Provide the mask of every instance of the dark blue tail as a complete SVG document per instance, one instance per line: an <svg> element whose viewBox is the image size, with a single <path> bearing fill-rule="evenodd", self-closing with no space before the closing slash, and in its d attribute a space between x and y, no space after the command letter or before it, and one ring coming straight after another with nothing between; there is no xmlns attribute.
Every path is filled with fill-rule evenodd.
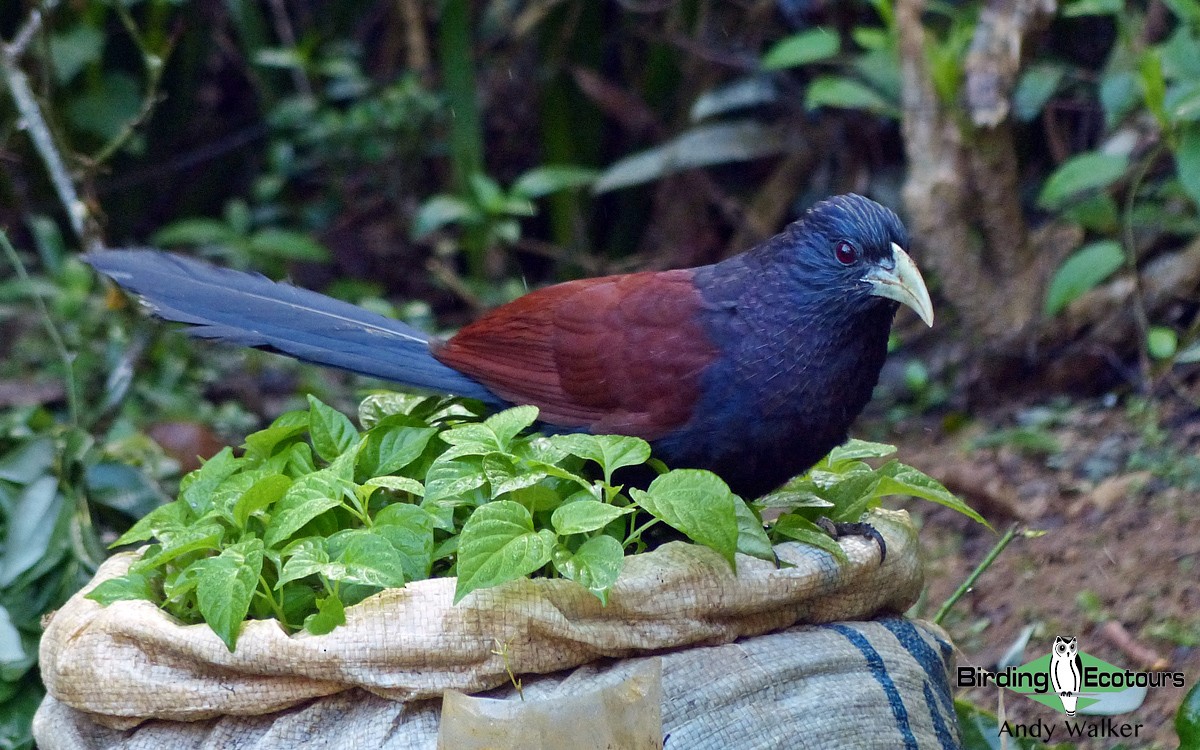
<svg viewBox="0 0 1200 750"><path fill-rule="evenodd" d="M268 279L262 275L220 268L192 259L152 250L95 251L84 256L85 261L126 289L140 296L159 317L192 325L188 332L197 337L214 339L280 352L305 361L381 378L418 389L479 399L497 407L507 403L475 380L435 360L428 349L428 335L405 324L315 292Z"/></svg>

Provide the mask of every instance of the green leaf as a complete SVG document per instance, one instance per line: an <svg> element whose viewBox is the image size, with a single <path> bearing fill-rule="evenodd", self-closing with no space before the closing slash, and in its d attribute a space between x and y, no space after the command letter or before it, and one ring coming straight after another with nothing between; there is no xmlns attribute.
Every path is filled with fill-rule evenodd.
<svg viewBox="0 0 1200 750"><path fill-rule="evenodd" d="M564 190L589 186L594 182L598 173L596 170L570 165L546 165L529 170L521 175L512 186L511 193L515 196L526 199L535 199Z"/></svg>
<svg viewBox="0 0 1200 750"><path fill-rule="evenodd" d="M538 412L535 406L520 406L496 413L481 423L468 423L443 432L438 436L453 447L441 456L447 460L461 456L482 455L493 452L506 453L510 452L510 444L513 438L536 421Z"/></svg>
<svg viewBox="0 0 1200 750"><path fill-rule="evenodd" d="M124 575L108 579L102 582L89 592L85 597L106 606L116 601L137 600L158 601L158 595L151 584L149 576L143 573L128 572Z"/></svg>
<svg viewBox="0 0 1200 750"><path fill-rule="evenodd" d="M1128 167L1128 156L1109 154L1093 151L1074 156L1062 164L1048 177L1038 197L1038 206L1046 210L1058 210L1083 193L1108 187L1124 175Z"/></svg>
<svg viewBox="0 0 1200 750"><path fill-rule="evenodd" d="M1184 84L1200 79L1200 27L1192 27L1181 25L1176 27L1167 42L1159 45L1165 76L1169 79Z"/></svg>
<svg viewBox="0 0 1200 750"><path fill-rule="evenodd" d="M129 530L109 546L113 548L148 540L155 537L161 538L164 531L168 533L181 531L194 517L187 505L179 500L158 507L137 521Z"/></svg>
<svg viewBox="0 0 1200 750"><path fill-rule="evenodd" d="M1017 118L1024 122L1030 122L1040 115L1045 105L1057 91L1065 74L1064 66L1055 64L1039 63L1028 67L1021 76L1013 95L1013 111Z"/></svg>
<svg viewBox="0 0 1200 750"><path fill-rule="evenodd" d="M336 576L342 582L382 588L401 587L406 581L405 572L406 560L390 539L375 529L348 529L335 533L327 539L327 548L331 561L340 564L341 569ZM430 552L432 549L432 532L430 532ZM335 577L332 569L326 575Z"/></svg>
<svg viewBox="0 0 1200 750"><path fill-rule="evenodd" d="M531 514L524 506L512 501L499 500L479 506L465 523L459 538L455 603L476 589L491 587L526 576L548 563L556 544L555 535L548 530L535 531Z"/></svg>
<svg viewBox="0 0 1200 750"><path fill-rule="evenodd" d="M1137 105L1139 91L1137 78L1131 70L1122 68L1106 73L1101 80L1099 90L1099 98L1105 113L1105 122L1107 127L1111 129Z"/></svg>
<svg viewBox="0 0 1200 750"><path fill-rule="evenodd" d="M469 176L468 182L477 204L483 208L485 212L492 214L502 214L506 196L498 183L486 174L479 172L475 172Z"/></svg>
<svg viewBox="0 0 1200 750"><path fill-rule="evenodd" d="M89 461L84 467L84 486L89 502L115 510L131 518L140 518L161 505L165 498L157 483L141 470L129 464L116 461L101 461L93 463Z"/></svg>
<svg viewBox="0 0 1200 750"><path fill-rule="evenodd" d="M263 541L256 538L252 538L227 547L217 556L198 561L199 577L196 590L199 609L204 619L225 644L230 651L234 650L241 626L246 617L261 571L263 559Z"/></svg>
<svg viewBox="0 0 1200 750"><path fill-rule="evenodd" d="M376 489L383 488L398 492L408 493L419 497L424 495L425 487L418 481L409 477L401 476L381 476L371 478L362 484L358 493L361 500L366 501Z"/></svg>
<svg viewBox="0 0 1200 750"><path fill-rule="evenodd" d="M1175 729L1180 741L1179 748L1193 748L1200 747L1200 682L1193 685L1183 699L1175 716L1174 723Z"/></svg>
<svg viewBox="0 0 1200 750"><path fill-rule="evenodd" d="M1175 355L1178 349L1178 335L1172 328L1161 326L1154 326L1149 329L1147 336L1147 350L1153 359L1162 360L1169 359Z"/></svg>
<svg viewBox="0 0 1200 750"><path fill-rule="evenodd" d="M293 482L291 478L281 474L270 474L255 481L237 500L232 509L232 516L235 523L238 527L244 529L251 516L270 507L283 498Z"/></svg>
<svg viewBox="0 0 1200 750"><path fill-rule="evenodd" d="M148 551L146 556L132 565L130 570L139 571L147 571L165 564L190 553L217 551L224 536L225 528L212 520L181 527L179 531L168 534L164 531L161 535L163 539L157 548L152 546Z"/></svg>
<svg viewBox="0 0 1200 750"><path fill-rule="evenodd" d="M880 494L876 491L881 480L878 474L863 463L860 471L842 475L825 490L825 496L834 504L834 508L827 514L832 521L857 522L865 512L874 507L878 507Z"/></svg>
<svg viewBox="0 0 1200 750"><path fill-rule="evenodd" d="M324 575L330 570L330 560L324 537L307 537L295 541L280 552L280 557L285 560L280 572L275 588L279 590L292 581L318 574Z"/></svg>
<svg viewBox="0 0 1200 750"><path fill-rule="evenodd" d="M358 469L367 477L390 475L406 467L421 456L429 442L437 432L436 428L415 426L417 420L405 416L391 417L377 425L368 432L365 444L358 458ZM409 423L389 426L394 420L403 420Z"/></svg>
<svg viewBox="0 0 1200 750"><path fill-rule="evenodd" d="M1200 3L1195 0L1164 0L1164 3L1181 22L1192 27L1200 26Z"/></svg>
<svg viewBox="0 0 1200 750"><path fill-rule="evenodd" d="M28 484L19 494L15 503L11 508L5 530L3 555L0 559L0 589L11 583L41 560L49 549L60 512L64 510L64 498L58 489L58 480L52 476L43 476Z"/></svg>
<svg viewBox="0 0 1200 750"><path fill-rule="evenodd" d="M641 464L650 459L651 451L649 444L641 438L613 435L567 434L552 437L553 444L578 457L596 462L604 473L606 483L611 484L612 474L619 468Z"/></svg>
<svg viewBox="0 0 1200 750"><path fill-rule="evenodd" d="M483 486L488 482L482 468L482 459L475 457L466 457L454 460L437 459L432 465L426 476L425 493L425 501L433 502L446 498L461 498Z"/></svg>
<svg viewBox="0 0 1200 750"><path fill-rule="evenodd" d="M836 32L819 27L806 30L776 42L763 57L761 65L764 69L777 70L800 66L832 57L840 52L840 40Z"/></svg>
<svg viewBox="0 0 1200 750"><path fill-rule="evenodd" d="M1086 230L1098 234L1115 236L1119 229L1119 219L1121 212L1112 196L1105 192L1095 194L1078 201L1063 210L1062 215L1067 221L1077 223Z"/></svg>
<svg viewBox="0 0 1200 750"><path fill-rule="evenodd" d="M403 503L395 503L379 511L375 518L374 531L388 540L400 555L405 581L422 580L429 577L433 558L435 518L422 507Z"/></svg>
<svg viewBox="0 0 1200 750"><path fill-rule="evenodd" d="M594 499L586 499L564 504L555 509L551 517L551 523L559 536L592 532L603 528L616 519L634 511L634 507L618 507L604 503Z"/></svg>
<svg viewBox="0 0 1200 750"><path fill-rule="evenodd" d="M85 93L70 101L66 108L66 113L72 125L104 141L109 141L119 136L124 128L136 119L142 107L142 91L138 81L127 73L106 67L96 72L101 76L98 81L89 85Z"/></svg>
<svg viewBox="0 0 1200 750"><path fill-rule="evenodd" d="M1182 130L1179 147L1175 154L1176 162L1176 169L1180 182L1188 196L1196 206L1200 209L1200 123L1188 123Z"/></svg>
<svg viewBox="0 0 1200 750"><path fill-rule="evenodd" d="M599 535L587 540L573 553L561 545L555 549L553 556L554 567L562 576L578 583L598 597L602 603L607 604L608 591L616 582L624 565L625 559L621 543L612 537L605 535Z"/></svg>
<svg viewBox="0 0 1200 750"><path fill-rule="evenodd" d="M184 478L181 482L179 499L186 503L197 516L203 516L212 506L212 494L224 481L240 468L242 461L234 456L231 448L226 447L206 461L201 467Z"/></svg>
<svg viewBox="0 0 1200 750"><path fill-rule="evenodd" d="M499 412L487 418L483 423L495 435L497 442L497 450L507 451L513 438L526 429L533 425L537 419L539 411L537 407L527 405L512 408Z"/></svg>
<svg viewBox="0 0 1200 750"><path fill-rule="evenodd" d="M906 495L928 500L956 511L990 528L986 520L936 480L913 467L908 466L892 460L878 471L882 479L876 491L879 496L893 495Z"/></svg>
<svg viewBox="0 0 1200 750"><path fill-rule="evenodd" d="M849 561L842 547L822 529L811 521L793 513L788 513L779 517L772 527L772 531L779 536L816 547L829 553L840 563L844 564Z"/></svg>
<svg viewBox="0 0 1200 750"><path fill-rule="evenodd" d="M1163 129L1168 129L1170 125L1165 108L1166 83L1163 71L1163 62L1158 50L1152 47L1147 49L1142 53L1138 67L1139 81L1146 107L1153 115Z"/></svg>
<svg viewBox="0 0 1200 750"><path fill-rule="evenodd" d="M318 263L327 262L332 258L329 252L322 244L303 232L274 228L264 228L253 233L249 238L248 247L251 252L264 256L286 260Z"/></svg>
<svg viewBox="0 0 1200 750"><path fill-rule="evenodd" d="M668 142L622 158L604 170L593 186L593 193L599 194L626 187L647 183L668 175L700 167L744 162L788 151L791 147L791 135L785 127L765 124L755 119L745 118L739 120L718 122L693 127Z"/></svg>
<svg viewBox="0 0 1200 750"><path fill-rule="evenodd" d="M210 497L211 508L204 518L210 518L215 514L219 514L232 524L237 525L233 515L233 507L237 500L260 478L266 474L261 470L250 470L234 473L214 489Z"/></svg>
<svg viewBox="0 0 1200 750"><path fill-rule="evenodd" d="M755 504L762 508L770 508L792 510L803 508L823 509L832 508L833 504L821 497L821 490L811 480L805 477L791 480L784 486L756 500Z"/></svg>
<svg viewBox="0 0 1200 750"><path fill-rule="evenodd" d="M723 481L713 473L704 470L680 469L657 477L646 491L631 489L632 499L647 512L683 533L694 541L714 549L734 567L738 538L738 524L736 514L737 498Z"/></svg>
<svg viewBox="0 0 1200 750"><path fill-rule="evenodd" d="M317 471L311 448L307 442L299 442L293 444L288 450L288 457L286 465L286 473L293 478L299 478Z"/></svg>
<svg viewBox="0 0 1200 750"><path fill-rule="evenodd" d="M891 42L890 36L885 29L872 27L856 26L851 31L851 37L858 46L865 50L873 51L877 50L886 49L890 46Z"/></svg>
<svg viewBox="0 0 1200 750"><path fill-rule="evenodd" d="M491 453L482 458L482 468L490 486L493 498L512 492L534 486L548 477L545 465L531 467L518 464L513 457L499 453Z"/></svg>
<svg viewBox="0 0 1200 750"><path fill-rule="evenodd" d="M895 119L899 116L898 108L874 90L854 79L838 76L820 76L810 83L805 96L805 107L811 110L823 107L829 107L849 109L859 109Z"/></svg>
<svg viewBox="0 0 1200 750"><path fill-rule="evenodd" d="M21 677L33 664L36 660L32 649L27 650L22 640L21 633L14 624L7 608L0 604L0 692L3 688L2 683L15 681ZM0 705L8 697L0 693Z"/></svg>
<svg viewBox="0 0 1200 750"><path fill-rule="evenodd" d="M4 480L20 485L26 485L43 476L48 474L55 461L56 449L53 441L49 438L38 438L20 443L14 448L0 457L0 480Z"/></svg>
<svg viewBox="0 0 1200 750"><path fill-rule="evenodd" d="M297 479L288 489L281 500L277 503L264 533L264 541L267 547L273 548L290 537L311 520L341 504L347 484L323 470Z"/></svg>
<svg viewBox="0 0 1200 750"><path fill-rule="evenodd" d="M60 86L68 83L87 66L100 60L103 51L105 36L101 30L85 23L80 23L66 31L51 35L49 43L49 59L53 65L56 81Z"/></svg>
<svg viewBox="0 0 1200 750"><path fill-rule="evenodd" d="M483 220L477 208L470 203L456 196L446 195L436 195L424 202L420 208L412 226L411 235L414 240L419 240L448 225L457 223L476 224Z"/></svg>
<svg viewBox="0 0 1200 750"><path fill-rule="evenodd" d="M184 245L207 246L228 246L238 244L240 237L222 220L206 218L195 218L176 221L159 230L151 236L151 242L158 247L167 247Z"/></svg>
<svg viewBox="0 0 1200 750"><path fill-rule="evenodd" d="M314 449L319 457L327 461L332 461L344 452L359 439L358 433L349 418L340 412L326 405L310 394L308 400L310 406L309 417L309 428Z"/></svg>
<svg viewBox="0 0 1200 750"><path fill-rule="evenodd" d="M309 412L305 410L293 410L280 415L269 427L246 436L245 445L247 452L263 459L270 457L277 445L281 442L304 432L309 426Z"/></svg>
<svg viewBox="0 0 1200 750"><path fill-rule="evenodd" d="M761 518L753 512L750 506L739 498L735 505L735 511L738 527L738 535L737 552L773 563L777 560L774 550Z"/></svg>
<svg viewBox="0 0 1200 750"><path fill-rule="evenodd" d="M1186 126L1200 121L1200 81L1189 81L1184 83L1172 85L1168 90L1164 105L1167 111L1168 116L1172 121Z"/></svg>
<svg viewBox="0 0 1200 750"><path fill-rule="evenodd" d="M1124 5L1123 0L1073 0L1062 9L1062 16L1068 18L1101 15L1112 15L1124 13Z"/></svg>
<svg viewBox="0 0 1200 750"><path fill-rule="evenodd" d="M194 564L205 558L200 558L181 570L172 569L167 572L162 581L163 592L168 602L172 604L184 602L185 598L194 591L198 584L202 568Z"/></svg>
<svg viewBox="0 0 1200 750"><path fill-rule="evenodd" d="M1066 259L1051 279L1043 308L1043 315L1051 317L1106 279L1124 265L1124 254L1120 244L1112 240L1102 240L1088 244Z"/></svg>
<svg viewBox="0 0 1200 750"><path fill-rule="evenodd" d="M388 392L377 392L369 395L360 404L358 410L358 418L364 429L371 429L384 419L390 416L399 415L407 415L424 406L441 401L437 398L406 393Z"/></svg>
<svg viewBox="0 0 1200 750"><path fill-rule="evenodd" d="M889 456L896 452L896 447L888 444L866 441L852 438L843 444L834 448L828 455L822 465L827 466L833 466L845 461L858 460L865 458L877 458Z"/></svg>
<svg viewBox="0 0 1200 750"><path fill-rule="evenodd" d="M771 75L759 73L728 81L704 92L695 99L689 112L689 120L696 122L737 111L775 103L780 100L780 92Z"/></svg>
<svg viewBox="0 0 1200 750"><path fill-rule="evenodd" d="M318 610L304 619L303 628L314 635L325 635L346 622L345 611L342 601L333 593L328 596L314 600Z"/></svg>

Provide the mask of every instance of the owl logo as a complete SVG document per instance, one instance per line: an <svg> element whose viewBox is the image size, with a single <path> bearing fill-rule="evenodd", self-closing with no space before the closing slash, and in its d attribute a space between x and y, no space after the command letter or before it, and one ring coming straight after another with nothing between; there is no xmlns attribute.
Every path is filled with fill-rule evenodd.
<svg viewBox="0 0 1200 750"><path fill-rule="evenodd" d="M1054 640L1049 671L1054 690L1060 698L1067 716L1074 717L1080 689L1082 685L1082 668L1076 637L1056 636Z"/></svg>

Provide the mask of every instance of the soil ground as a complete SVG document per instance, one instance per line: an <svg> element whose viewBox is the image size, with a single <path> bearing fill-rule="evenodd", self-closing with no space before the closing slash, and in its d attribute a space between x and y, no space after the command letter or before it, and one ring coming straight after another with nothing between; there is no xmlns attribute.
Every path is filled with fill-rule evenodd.
<svg viewBox="0 0 1200 750"><path fill-rule="evenodd" d="M920 502L908 506L921 525L929 588L916 612L929 618L989 552L1009 525L1045 533L1035 538L1017 537L942 622L959 648L958 663L993 668L1030 625L1034 632L1012 663L1019 665L1049 653L1055 635L1077 635L1081 650L1117 666L1138 670L1161 669L1184 672L1190 688L1200 676L1200 410L1200 387L1147 403L1134 398L1010 404L977 415L970 424L951 431L955 418L900 419L885 437L900 447L899 459L940 479L991 521L995 533L951 511ZM1123 741L1128 748L1176 748L1173 716L1187 689L1152 689L1141 709L1114 719L1143 725L1137 738ZM1063 741L1062 714L1008 692L1004 701L1009 719L1015 722L1053 722L1060 726L1052 741ZM977 705L996 712L996 689L959 691ZM1121 740L1101 739L1079 743L1079 748L1109 748Z"/></svg>

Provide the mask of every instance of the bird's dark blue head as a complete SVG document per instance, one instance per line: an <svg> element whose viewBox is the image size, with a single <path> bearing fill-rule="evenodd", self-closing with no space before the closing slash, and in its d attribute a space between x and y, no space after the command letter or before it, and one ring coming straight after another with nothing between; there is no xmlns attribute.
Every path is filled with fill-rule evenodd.
<svg viewBox="0 0 1200 750"><path fill-rule="evenodd" d="M933 314L928 293L920 273L907 253L909 235L895 213L875 202L854 193L830 198L815 205L799 220L788 227L775 247L789 254L787 266L798 282L808 289L829 295L863 308L899 303L909 306L928 324L932 326Z"/></svg>

